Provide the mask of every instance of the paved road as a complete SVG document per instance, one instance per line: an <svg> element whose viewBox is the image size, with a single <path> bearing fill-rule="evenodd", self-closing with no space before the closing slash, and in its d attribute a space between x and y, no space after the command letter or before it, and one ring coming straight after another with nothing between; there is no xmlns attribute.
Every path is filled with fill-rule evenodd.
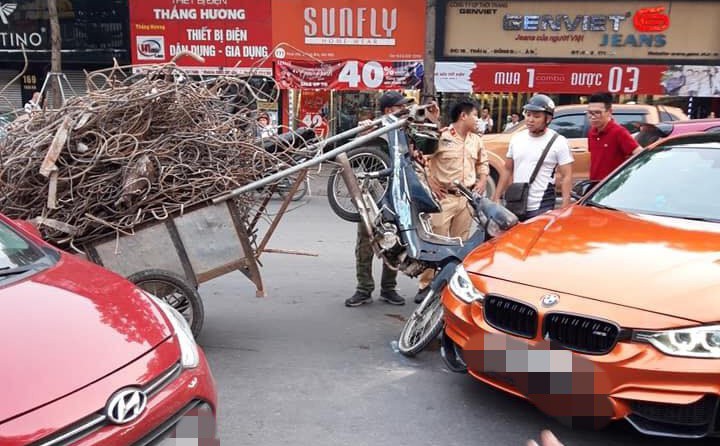
<svg viewBox="0 0 720 446"><path fill-rule="evenodd" d="M250 282L237 272L202 285L207 320L200 341L208 355L218 384L220 400L220 433L223 445L354 445L524 445L526 439L549 427L569 445L627 445L686 444L678 441L666 441L640 436L622 423L600 432L569 430L525 402L495 390L466 376L447 372L437 351L426 352L411 361L393 350L391 342L401 330L401 319L409 314L411 306L397 307L376 301L371 305L349 309L341 301L352 293L354 285L354 225L334 217L324 197L313 197L303 206L286 215L269 247L316 252L320 257L305 257L274 254L263 255L263 272L269 297L256 299ZM407 296L414 294L415 282L402 276L399 290Z"/></svg>

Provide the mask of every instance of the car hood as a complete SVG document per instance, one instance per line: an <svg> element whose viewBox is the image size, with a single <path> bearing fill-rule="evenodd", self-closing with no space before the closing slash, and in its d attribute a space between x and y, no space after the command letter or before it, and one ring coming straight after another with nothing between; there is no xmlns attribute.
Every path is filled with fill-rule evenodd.
<svg viewBox="0 0 720 446"><path fill-rule="evenodd" d="M562 211L558 210L517 226L492 242L481 246L465 259L467 271L541 288L674 316L697 322L720 322L720 224L663 217L637 215L576 205Z"/></svg>
<svg viewBox="0 0 720 446"><path fill-rule="evenodd" d="M0 289L0 351L2 362L0 369L0 380L3 384L3 402L0 406L0 422L21 414L76 391L112 373L147 353L171 335L166 319L153 303L133 285L115 274L64 253L57 264L24 280L10 283Z"/></svg>
<svg viewBox="0 0 720 446"><path fill-rule="evenodd" d="M495 134L488 134L482 135L481 139L485 143L493 143L491 144L500 143L508 144L511 138L514 133L497 133Z"/></svg>

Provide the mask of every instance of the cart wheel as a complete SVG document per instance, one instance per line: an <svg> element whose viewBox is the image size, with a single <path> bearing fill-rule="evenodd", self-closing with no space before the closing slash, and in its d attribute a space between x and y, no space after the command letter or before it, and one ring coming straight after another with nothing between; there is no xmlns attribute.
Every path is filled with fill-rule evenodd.
<svg viewBox="0 0 720 446"><path fill-rule="evenodd" d="M186 279L179 275L168 271L156 269L148 269L129 275L128 280L132 282L142 289L161 299L181 313L188 322L195 337L199 335L203 325L204 319L204 307L200 296L196 289L189 284Z"/></svg>

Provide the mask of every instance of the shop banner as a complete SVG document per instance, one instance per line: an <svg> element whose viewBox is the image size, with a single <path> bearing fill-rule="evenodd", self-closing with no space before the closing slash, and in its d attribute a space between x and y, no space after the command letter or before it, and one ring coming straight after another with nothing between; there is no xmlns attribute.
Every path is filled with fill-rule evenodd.
<svg viewBox="0 0 720 446"><path fill-rule="evenodd" d="M330 90L321 90L317 91L301 91L299 114L299 126L304 127L312 127L317 135L322 138L326 136L329 130L327 118L329 114Z"/></svg>
<svg viewBox="0 0 720 446"><path fill-rule="evenodd" d="M189 57L178 59L178 66L204 72L220 72L233 71L248 72L269 55L272 36L271 27L271 0L130 0L131 50L133 64L150 64L167 62L181 52L189 51L205 58L205 63L198 62ZM268 60L256 74L271 75L271 64Z"/></svg>
<svg viewBox="0 0 720 446"><path fill-rule="evenodd" d="M418 89L422 87L423 71L423 65L421 61L405 61L389 62L347 60L322 63L306 61L276 61L275 66L275 77L280 88L285 89L326 90L359 90Z"/></svg>
<svg viewBox="0 0 720 446"><path fill-rule="evenodd" d="M665 72L670 68L665 65L576 64L537 64L450 62L436 62L435 83L438 92L542 92L554 94L591 94L598 91L607 91L618 94L667 94L663 82L669 77Z"/></svg>
<svg viewBox="0 0 720 446"><path fill-rule="evenodd" d="M444 41L437 54L446 57L471 58L520 59L524 61L536 59L572 59L583 61L621 60L636 63L640 60L665 63L720 60L720 7L717 1L659 1L655 0L589 1L560 0L552 1L522 0L487 1L466 1L446 0L444 11L443 29L439 31Z"/></svg>
<svg viewBox="0 0 720 446"><path fill-rule="evenodd" d="M356 59L360 53L367 60L405 60L422 59L424 53L425 31L425 0L273 0L273 45L277 47L275 57L279 59L306 60L331 60Z"/></svg>

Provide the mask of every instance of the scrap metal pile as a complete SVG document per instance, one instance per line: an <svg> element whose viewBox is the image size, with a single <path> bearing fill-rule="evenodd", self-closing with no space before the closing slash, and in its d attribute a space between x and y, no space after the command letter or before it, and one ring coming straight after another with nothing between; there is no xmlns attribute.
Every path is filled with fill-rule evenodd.
<svg viewBox="0 0 720 446"><path fill-rule="evenodd" d="M127 75L120 67L89 73L87 95L70 98L59 110L44 110L20 117L7 128L7 134L0 142L0 211L12 218L35 220L47 240L61 247L79 249L84 243L114 234L129 234L140 224L160 220L294 164L299 158L300 147L277 150L277 146L288 146L287 141L275 137L276 150L267 150L255 135L258 99L269 91L252 85L246 77L222 76L207 80L194 80L173 64L167 64L140 75ZM242 206L252 207L254 194L238 196Z"/></svg>

